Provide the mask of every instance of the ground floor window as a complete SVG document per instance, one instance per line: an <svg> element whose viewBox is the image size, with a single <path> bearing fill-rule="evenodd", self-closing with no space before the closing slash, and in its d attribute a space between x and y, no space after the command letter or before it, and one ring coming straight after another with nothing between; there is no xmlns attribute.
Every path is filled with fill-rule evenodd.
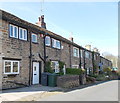
<svg viewBox="0 0 120 103"><path fill-rule="evenodd" d="M79 68L79 65L72 65L72 68Z"/></svg>
<svg viewBox="0 0 120 103"><path fill-rule="evenodd" d="M54 70L55 73L59 73L59 62L57 61L51 61L51 65L53 70Z"/></svg>
<svg viewBox="0 0 120 103"><path fill-rule="evenodd" d="M20 69L19 65L19 61L5 60L4 63L4 74L19 74L19 67Z"/></svg>

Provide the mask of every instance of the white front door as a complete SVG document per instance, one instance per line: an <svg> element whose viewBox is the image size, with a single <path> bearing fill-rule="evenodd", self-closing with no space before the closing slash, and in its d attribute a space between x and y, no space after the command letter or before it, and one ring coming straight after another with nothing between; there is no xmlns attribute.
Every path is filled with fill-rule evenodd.
<svg viewBox="0 0 120 103"><path fill-rule="evenodd" d="M39 84L39 63L37 62L33 62L33 84Z"/></svg>

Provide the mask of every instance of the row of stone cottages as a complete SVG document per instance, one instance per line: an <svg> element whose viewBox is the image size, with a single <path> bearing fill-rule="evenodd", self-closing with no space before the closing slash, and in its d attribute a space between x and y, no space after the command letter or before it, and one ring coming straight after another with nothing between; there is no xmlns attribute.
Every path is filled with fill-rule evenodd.
<svg viewBox="0 0 120 103"><path fill-rule="evenodd" d="M0 10L1 17L0 22L2 26L0 28L1 35L0 42L0 60L3 62L0 62L2 67L2 87L5 88L12 88L18 86L18 84L30 85L35 84L40 84L41 82L41 73L44 72L45 65L44 65L46 61L51 61L52 69L56 70L55 71L55 72L59 72L59 65L58 61L61 61L65 63L66 68L82 68L86 69L86 73L88 74L93 72L94 65L101 70L104 68L108 67L112 67L112 62L103 57L101 57L99 53L88 50L80 46L73 42L73 38L70 40L67 39L50 31L46 30L46 25L44 21L44 16L39 17L39 22L35 24L30 23L15 16L9 13L2 10Z"/></svg>

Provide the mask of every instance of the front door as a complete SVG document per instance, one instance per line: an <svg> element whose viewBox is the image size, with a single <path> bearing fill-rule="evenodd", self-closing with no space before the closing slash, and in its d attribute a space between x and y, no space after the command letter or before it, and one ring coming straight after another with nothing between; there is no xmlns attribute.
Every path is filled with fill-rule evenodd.
<svg viewBox="0 0 120 103"><path fill-rule="evenodd" d="M39 62L33 62L33 84L39 84Z"/></svg>

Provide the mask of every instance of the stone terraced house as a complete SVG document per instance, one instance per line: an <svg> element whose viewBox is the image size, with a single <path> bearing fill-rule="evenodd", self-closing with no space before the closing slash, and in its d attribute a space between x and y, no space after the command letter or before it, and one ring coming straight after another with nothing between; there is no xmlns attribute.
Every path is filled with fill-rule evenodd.
<svg viewBox="0 0 120 103"><path fill-rule="evenodd" d="M46 25L44 21L44 16L41 16L36 24L33 24L19 18L9 13L2 10L0 10L0 62L0 66L2 69L2 85L3 89L5 88L9 88L18 87L21 85L27 85L40 84L41 82L41 75L45 70L45 65L46 61L50 61L53 66L53 68L56 73L59 72L59 66L58 61L61 61L65 63L65 67L68 68L82 68L86 69L86 74L94 73L93 72L95 64L98 69L108 67L112 67L112 62L100 56L100 54L84 48L80 46L73 42L73 38L70 38L70 40L67 39L46 29Z"/></svg>

